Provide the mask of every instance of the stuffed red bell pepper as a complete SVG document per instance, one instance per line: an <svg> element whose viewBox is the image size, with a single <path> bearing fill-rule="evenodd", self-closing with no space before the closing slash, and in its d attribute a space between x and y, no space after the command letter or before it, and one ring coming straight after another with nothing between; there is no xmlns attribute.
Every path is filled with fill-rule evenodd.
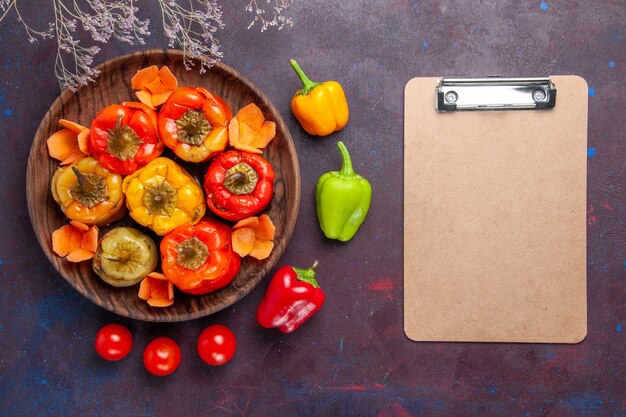
<svg viewBox="0 0 626 417"><path fill-rule="evenodd" d="M316 313L324 304L325 296L315 277L315 270L319 261L315 261L312 267L305 269L287 266L280 268L273 276L265 295L258 308L256 317L259 324L266 328L276 328L285 333L291 333Z"/></svg>
<svg viewBox="0 0 626 417"><path fill-rule="evenodd" d="M231 109L221 98L204 88L178 87L169 97L161 109L158 116L158 130L163 143L175 152L177 156L186 161L193 162L201 162L222 151L226 148L228 141L228 124L232 117Z"/></svg>
<svg viewBox="0 0 626 417"><path fill-rule="evenodd" d="M273 194L273 184L275 173L269 162L257 155L251 153L235 151L230 151L218 155L211 164L205 177L204 186L207 197L207 204L214 213L227 220L238 221L254 215L263 210L271 201Z"/></svg>
<svg viewBox="0 0 626 417"><path fill-rule="evenodd" d="M100 164L110 171L124 175L129 175L159 156L164 148L163 143L158 139L156 126L157 122L156 112L145 105L137 102L125 102L121 104L113 104L106 107L97 114L91 125L90 136L90 146L92 154Z"/></svg>
<svg viewBox="0 0 626 417"><path fill-rule="evenodd" d="M224 287L231 283L239 272L241 261L239 256L232 249L230 227L216 220L205 218L195 225L187 224L179 226L167 234L161 242L160 247L163 273L169 281L182 291L190 294L199 295L208 293Z"/></svg>

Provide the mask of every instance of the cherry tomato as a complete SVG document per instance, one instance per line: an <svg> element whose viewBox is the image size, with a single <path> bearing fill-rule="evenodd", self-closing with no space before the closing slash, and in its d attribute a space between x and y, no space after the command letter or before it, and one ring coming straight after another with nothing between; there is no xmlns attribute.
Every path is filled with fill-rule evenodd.
<svg viewBox="0 0 626 417"><path fill-rule="evenodd" d="M148 344L144 351L143 358L144 364L147 370L154 375L159 376L166 376L177 370L181 360L181 350L176 342L169 338L163 337L159 337Z"/></svg>
<svg viewBox="0 0 626 417"><path fill-rule="evenodd" d="M95 348L98 354L105 359L111 361L116 361L122 359L128 355L132 349L133 339L129 330L124 326L117 324L108 324L101 328L96 335L95 342Z"/></svg>
<svg viewBox="0 0 626 417"><path fill-rule="evenodd" d="M197 348L200 358L207 364L215 366L224 364L231 360L236 350L236 340L234 334L226 327L222 325L211 325L202 331L198 337Z"/></svg>

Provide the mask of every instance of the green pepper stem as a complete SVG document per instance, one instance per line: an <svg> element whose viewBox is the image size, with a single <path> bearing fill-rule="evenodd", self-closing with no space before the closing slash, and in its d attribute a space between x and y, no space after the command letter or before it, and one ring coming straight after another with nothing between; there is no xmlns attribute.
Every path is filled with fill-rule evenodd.
<svg viewBox="0 0 626 417"><path fill-rule="evenodd" d="M346 147L342 141L337 142L337 146L341 154L342 160L342 167L340 173L341 176L346 176L353 175L354 171L350 155Z"/></svg>
<svg viewBox="0 0 626 417"><path fill-rule="evenodd" d="M290 63L292 67L296 72L300 79L303 85L303 90L302 88L297 94L305 95L309 94L311 90L320 84L315 82L311 81L301 68L295 59L290 59Z"/></svg>
<svg viewBox="0 0 626 417"><path fill-rule="evenodd" d="M312 266L307 269L303 269L295 267L292 267L297 276L298 280L306 282L313 286L315 289L320 287L315 277L316 273L316 269L319 263L316 259Z"/></svg>

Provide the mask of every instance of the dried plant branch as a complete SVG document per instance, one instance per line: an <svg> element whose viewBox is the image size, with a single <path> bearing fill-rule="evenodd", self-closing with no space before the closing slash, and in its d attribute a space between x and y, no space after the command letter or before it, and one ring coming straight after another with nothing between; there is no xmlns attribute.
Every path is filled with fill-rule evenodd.
<svg viewBox="0 0 626 417"><path fill-rule="evenodd" d="M23 18L17 4L17 0L0 0L0 9L4 12L0 18L0 23L2 22L10 10L13 9L17 16L18 21L21 23L25 30L28 37L28 41L31 43L35 42L39 38L43 39L52 38L53 29L53 25L50 23L48 30L44 31L39 31L34 29L27 24Z"/></svg>
<svg viewBox="0 0 626 417"><path fill-rule="evenodd" d="M189 70L195 64L194 60L198 60L200 64L200 73L204 73L209 68L219 59L224 56L219 49L220 45L215 35L216 30L224 27L221 17L223 13L215 0L188 0L188 8L183 7L175 0L158 0L161 10L164 31L169 40L169 46L173 48L177 46L185 51L184 65Z"/></svg>
<svg viewBox="0 0 626 417"><path fill-rule="evenodd" d="M15 0L0 0L0 9L3 13L1 17L0 18L0 23L1 23L10 10L15 4Z"/></svg>
<svg viewBox="0 0 626 417"><path fill-rule="evenodd" d="M101 49L95 46L87 48L80 45L80 41L74 38L73 34L76 29L76 19L72 13L68 18L68 10L61 0L53 0L55 17L55 33L57 41L57 54L55 64L55 75L58 79L61 90L69 89L74 91L80 86L85 85L99 75L99 71L92 68L93 58Z"/></svg>
<svg viewBox="0 0 626 417"><path fill-rule="evenodd" d="M95 46L86 48L80 45L78 40L73 36L76 30L77 22L80 22L84 30L89 33L94 41L105 43L112 37L132 45L136 43L145 44L144 37L151 35L148 30L149 20L139 20L136 15L137 9L133 0L87 0L83 3L90 7L90 12L85 11L75 0L68 6L63 0L53 0L55 12L55 22L54 26L57 40L57 55L55 65L55 74L62 90L68 89L75 90L93 80L100 72L92 68L93 58L101 49Z"/></svg>
<svg viewBox="0 0 626 417"><path fill-rule="evenodd" d="M246 11L251 12L254 16L253 21L249 24L248 29L254 26L258 21L261 27L261 33L271 27L276 26L278 30L282 30L287 25L292 26L294 22L283 13L292 5L293 0L266 0L267 3L271 4L270 10L272 14L272 18L266 18L266 11L263 7L259 6L258 2L262 2L262 0L251 0L246 7Z"/></svg>
<svg viewBox="0 0 626 417"><path fill-rule="evenodd" d="M18 20L23 26L30 42L55 37L57 41L57 53L54 72L62 90L75 90L93 80L100 72L92 68L94 56L100 52L100 48L96 46L84 47L76 37L76 28L79 23L95 42L106 43L112 38L130 44L145 45L145 37L150 36L148 19L142 20L137 17L136 0L51 0L54 8L54 20L46 31L35 30L25 22L18 7L18 0L0 0L0 24L11 10L15 11ZM200 73L204 72L223 56L219 42L215 35L218 29L223 28L222 13L217 0L156 0L160 8L163 28L170 47L180 47L185 53L184 64L188 70L200 61ZM263 32L271 27L281 28L294 23L283 13L295 0L249 0L245 10L254 14L254 18L248 27L248 30L258 22ZM270 7L270 14L265 12L265 1Z"/></svg>
<svg viewBox="0 0 626 417"><path fill-rule="evenodd" d="M74 15L83 25L84 30L90 33L93 39L98 42L105 43L112 37L134 46L135 42L141 45L145 44L143 37L151 35L148 29L149 25L149 20L140 20L135 16L138 9L134 4L134 0L126 0L126 3L115 0L90 0L82 1L88 4L93 11L93 14L87 13L82 10L75 0L73 0L73 5ZM67 12L71 12L69 8Z"/></svg>

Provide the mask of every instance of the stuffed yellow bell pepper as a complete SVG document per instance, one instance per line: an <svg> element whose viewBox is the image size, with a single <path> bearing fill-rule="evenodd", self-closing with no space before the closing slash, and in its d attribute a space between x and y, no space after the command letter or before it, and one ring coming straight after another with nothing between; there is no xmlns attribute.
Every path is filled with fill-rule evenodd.
<svg viewBox="0 0 626 417"><path fill-rule="evenodd" d="M69 219L92 225L104 225L118 220L125 215L124 204L124 195L122 191L122 176L107 170L95 159L91 157L85 157L75 162L70 166L62 167L57 170L52 179L51 186L52 196Z"/></svg>
<svg viewBox="0 0 626 417"><path fill-rule="evenodd" d="M132 218L140 224L149 228L159 235L164 235L181 224L196 224L203 216L206 209L205 200L201 187L193 177L183 168L170 159L163 157L158 157L139 170L125 178L123 184L123 190L126 196L126 202Z"/></svg>
<svg viewBox="0 0 626 417"><path fill-rule="evenodd" d="M347 101L343 89L340 84L335 81L328 81L321 83L311 81L302 70L296 61L292 59L290 63L298 75L302 82L304 87L300 90L296 92L291 102L291 108L295 116L305 131L311 135L326 136L336 131L340 130L347 124L349 116L349 110Z"/></svg>

